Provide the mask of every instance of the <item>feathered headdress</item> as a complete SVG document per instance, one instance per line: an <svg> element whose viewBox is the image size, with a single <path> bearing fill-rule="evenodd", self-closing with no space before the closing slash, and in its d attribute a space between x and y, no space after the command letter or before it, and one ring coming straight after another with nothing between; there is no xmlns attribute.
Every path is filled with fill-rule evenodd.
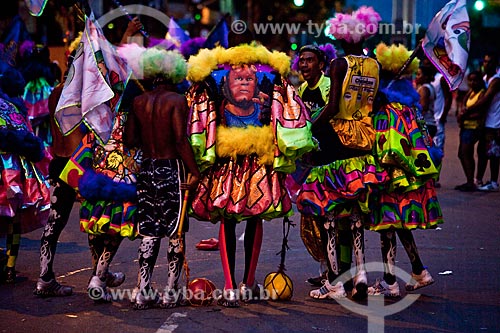
<svg viewBox="0 0 500 333"><path fill-rule="evenodd" d="M376 58L380 63L383 69L391 72L397 74L402 67L404 63L408 60L412 53L405 46L401 44L397 45L393 44L389 46L382 42L376 46ZM419 66L419 59L415 58L405 70L402 74L410 74L415 73Z"/></svg>
<svg viewBox="0 0 500 333"><path fill-rule="evenodd" d="M181 52L186 59L189 59L190 56L195 55L196 55L206 42L206 38L204 37L196 37L188 40L182 43L180 49Z"/></svg>
<svg viewBox="0 0 500 333"><path fill-rule="evenodd" d="M129 66L132 70L136 78L145 78L149 79L158 78L163 78L175 84L179 83L186 78L187 70L187 64L183 56L176 50L170 51L160 48L145 48L134 43L125 44L117 48L117 51L120 56L125 59Z"/></svg>
<svg viewBox="0 0 500 333"><path fill-rule="evenodd" d="M335 39L342 39L349 43L357 43L374 35L378 32L378 24L381 20L381 17L372 7L362 6L359 9L349 14L338 13L332 18L327 21L329 28L329 33L335 37Z"/></svg>
<svg viewBox="0 0 500 333"><path fill-rule="evenodd" d="M219 65L224 64L235 65L250 64L254 64L258 63L269 66L280 73L283 77L289 73L290 67L290 59L285 53L276 51L269 51L265 46L253 44L243 44L226 49L219 46L213 49L201 49L198 54L189 58L189 65L188 80L195 82L201 81L208 77L213 70L217 69Z"/></svg>

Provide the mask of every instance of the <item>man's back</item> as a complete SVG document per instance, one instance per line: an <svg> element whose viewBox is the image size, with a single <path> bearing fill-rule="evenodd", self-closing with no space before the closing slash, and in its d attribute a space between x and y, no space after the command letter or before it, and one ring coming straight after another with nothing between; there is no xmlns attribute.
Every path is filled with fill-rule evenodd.
<svg viewBox="0 0 500 333"><path fill-rule="evenodd" d="M164 86L159 86L152 91L142 94L134 99L133 110L131 117L136 118L131 120L140 132L139 134L134 134L140 137L140 147L142 150L145 158L152 158L165 159L178 158L180 155L177 146L185 132L187 115L187 103L185 97L179 94L169 90Z"/></svg>

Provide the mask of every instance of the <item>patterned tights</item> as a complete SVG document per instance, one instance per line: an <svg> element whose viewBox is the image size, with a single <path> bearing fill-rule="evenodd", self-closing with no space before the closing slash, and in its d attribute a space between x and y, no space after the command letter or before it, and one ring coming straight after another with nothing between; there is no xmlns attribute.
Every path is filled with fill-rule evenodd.
<svg viewBox="0 0 500 333"><path fill-rule="evenodd" d="M161 238L155 237L144 237L142 240L138 250L139 256L139 261L138 286L140 290L150 290L153 271L160 249ZM168 263L168 270L166 290L177 289L177 285L182 271L184 260L184 256L181 250L179 239L179 236L176 234L169 238L167 255ZM184 246L185 244L185 239L183 235L182 240Z"/></svg>
<svg viewBox="0 0 500 333"><path fill-rule="evenodd" d="M413 273L419 275L424 269L423 263L421 261L415 241L411 230L401 229L396 230L390 229L392 230L385 230L380 232L381 248L384 265L384 279L388 284L392 284L396 282L395 269L396 252L397 248L396 232L407 254L411 264Z"/></svg>
<svg viewBox="0 0 500 333"><path fill-rule="evenodd" d="M107 276L110 264L118 250L119 246L124 238L118 234L114 235L102 234L104 235L94 235L88 234L88 240L89 246L92 258L93 268L93 274L99 277L102 282L106 281Z"/></svg>

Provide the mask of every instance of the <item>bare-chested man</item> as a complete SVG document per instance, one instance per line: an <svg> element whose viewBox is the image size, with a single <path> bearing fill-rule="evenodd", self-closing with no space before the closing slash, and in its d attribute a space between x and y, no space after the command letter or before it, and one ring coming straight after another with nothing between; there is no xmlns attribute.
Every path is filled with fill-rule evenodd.
<svg viewBox="0 0 500 333"><path fill-rule="evenodd" d="M152 73L144 72L145 78L154 78L154 89L134 98L133 111L129 116L125 128L125 141L128 146L141 148L143 152L143 160L137 180L138 206L137 217L139 234L143 237L139 249L139 261L140 269L138 279L139 292L135 299L134 309L145 309L157 304L166 308L178 306L180 299L176 291L184 260L180 245L184 238L179 238L178 231L182 200L182 190L194 189L198 182L200 175L194 156L186 134L188 109L186 98L175 92L175 86L186 74L187 67L185 61L178 52L162 51L162 63L175 62L177 64L164 66L168 68L182 69L183 74L169 72L161 65ZM169 264L167 284L161 301L151 287L151 278L160 248L160 240L165 237L169 237L169 243L167 257ZM142 56L145 67L150 59L147 49ZM187 177L188 171L191 176Z"/></svg>

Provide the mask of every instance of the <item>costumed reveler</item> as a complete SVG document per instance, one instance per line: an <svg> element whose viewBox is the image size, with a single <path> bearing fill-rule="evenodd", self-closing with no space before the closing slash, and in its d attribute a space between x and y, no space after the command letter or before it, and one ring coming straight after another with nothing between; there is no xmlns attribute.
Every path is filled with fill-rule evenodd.
<svg viewBox="0 0 500 333"><path fill-rule="evenodd" d="M51 93L58 80L55 75L50 59L50 52L47 46L36 44L30 41L25 41L20 48L20 53L22 54L21 71L26 82L24 90L23 98L28 111L28 115L35 134L41 138L46 146L52 146L52 137L50 127L48 101Z"/></svg>
<svg viewBox="0 0 500 333"><path fill-rule="evenodd" d="M44 226L48 218L50 207L50 196L49 185L40 169L36 163L46 158L46 153L42 140L35 136L30 125L24 103L21 97L25 84L24 80L20 72L1 61L0 80L0 234L6 235L7 259L6 266L0 268L0 279L8 283L14 283L16 279L15 267L20 245L20 235Z"/></svg>
<svg viewBox="0 0 500 333"><path fill-rule="evenodd" d="M225 281L224 292L218 303L227 307L238 307L240 298L247 300L249 294L257 298L260 287L256 282L255 275L263 234L262 221L292 215L292 203L285 186L286 174L294 171L296 158L315 148L310 132L310 123L308 113L293 87L284 79L290 68L290 60L284 53L271 52L264 47L251 43L224 49L220 47L210 50L204 49L196 56L189 58L188 78L193 84L187 95L191 113L188 130L191 142L202 176L192 203L191 214L198 219L216 223L220 220L219 242L222 265ZM245 268L242 282L238 287L235 280L236 224L246 219L245 240Z"/></svg>
<svg viewBox="0 0 500 333"><path fill-rule="evenodd" d="M53 268L59 238L69 219L72 209L77 197L77 191L59 178L62 171L76 148L80 143L87 130L86 126L82 124L77 128L67 135L63 135L55 123L54 114L57 104L62 92L68 71L66 71L62 82L57 85L52 91L48 99L50 130L52 141L50 148L52 159L50 159L48 180L53 189L51 192L51 204L49 217L42 234L40 244L40 274L34 290L34 294L41 297L68 296L72 294L72 289L70 286L62 285L57 281ZM81 35L71 43L69 49L70 53L67 63L67 68L71 67L76 48L80 42Z"/></svg>
<svg viewBox="0 0 500 333"><path fill-rule="evenodd" d="M89 297L96 301L113 301L107 287L118 287L125 279L124 273L119 272L111 273L108 268L122 241L126 236L132 239L138 234L134 223L134 214L136 210L136 174L139 170L141 158L141 151L126 148L123 142L123 132L128 110L119 105L128 76L125 61L117 55L115 49L106 39L101 29L93 17L88 17L82 37L82 42L77 50L55 112L56 121L63 133L68 133L74 130L83 122L90 130L84 137L59 177L77 190L83 199L80 210L80 229L88 234L89 245L93 263L93 271L88 287Z"/></svg>
<svg viewBox="0 0 500 333"><path fill-rule="evenodd" d="M306 45L300 48L298 56L292 65L292 69L297 68L301 73L305 80L299 87L297 91L305 105L311 113L311 120L313 124L329 100L331 82L329 76L329 64L336 56L336 51L331 44L319 45ZM320 276L308 278L307 282L313 286L321 287L327 275L327 249L328 237L322 221L316 219L314 215L307 215L301 214L300 233L304 245L313 258L320 262ZM303 158L297 161L297 170L288 176L286 184L294 202L302 185L309 173L312 165L307 153ZM337 246L340 274L347 271L351 268L352 254L349 234L338 238L345 243L338 242ZM350 233L350 230L338 230L339 233Z"/></svg>
<svg viewBox="0 0 500 333"><path fill-rule="evenodd" d="M138 232L142 239L139 248L139 264L138 285L139 289L134 301L134 309L146 309L156 305L166 308L171 308L183 303L178 284L184 263L185 231L189 228L187 223L181 225L181 216L183 199L182 190L194 189L198 183L199 173L192 149L189 143L186 133L188 110L186 98L176 91L176 85L185 79L187 71L186 61L178 51L168 51L157 48L144 49L134 44L119 47L119 52L135 70L136 76L141 76L146 80L151 80L154 88L135 98L125 126L125 141L128 147L136 147L142 149L143 159L137 178L138 207L136 217ZM151 285L153 272L160 249L161 238L169 237L167 255L168 265L167 282L162 299L154 291Z"/></svg>
<svg viewBox="0 0 500 333"><path fill-rule="evenodd" d="M340 298L346 296L344 283L337 279L340 274L337 251L338 237L349 237L339 242L351 243L355 257L356 271L353 281L352 297L358 299L366 298L368 285L364 261L364 228L369 218L370 209L368 204L372 190L386 181L387 173L377 168L375 159L371 152L375 137L371 116L374 101L379 85L379 65L376 60L364 55L362 47L364 40L377 32L380 16L370 7L362 6L351 15L338 13L336 17L329 20L330 31L340 42L346 56L334 59L330 66L330 77L332 81L328 103L313 123L313 135L319 142L319 150L313 153L311 158L313 166L298 195L297 208L303 215L312 215L324 224L328 236L327 253L328 259L328 274L323 286L310 292L311 298ZM346 233L339 233L339 229L351 231ZM360 29L347 29L352 25Z"/></svg>
<svg viewBox="0 0 500 333"><path fill-rule="evenodd" d="M419 106L420 95L415 91L411 81L411 74L418 69L418 59L414 59L406 69L401 78L396 78L396 75L410 56L410 52L402 45L386 46L383 42L376 47L376 56L382 67L381 78L381 106L373 118L376 135L376 142L374 150L378 163L387 170L390 178L386 185L374 194L371 199L373 220L368 229L379 232L381 240L381 248L385 271L383 279L376 282L374 286L369 288L369 294L398 297L400 292L395 273L396 251L396 234L397 234L410 260L412 268L412 280L406 286L406 291L412 291L433 283L434 280L421 261L413 235L412 230L434 228L443 221L441 209L437 198L434 184L438 177L441 166L442 152L434 144L427 130Z"/></svg>

